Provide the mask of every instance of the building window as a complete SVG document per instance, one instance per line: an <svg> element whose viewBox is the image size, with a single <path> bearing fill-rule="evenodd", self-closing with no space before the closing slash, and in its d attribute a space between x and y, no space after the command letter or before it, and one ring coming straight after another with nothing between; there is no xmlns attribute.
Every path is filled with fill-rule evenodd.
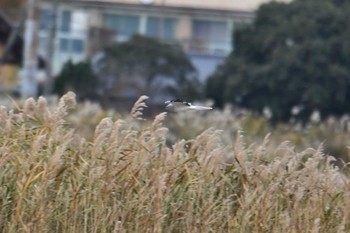
<svg viewBox="0 0 350 233"><path fill-rule="evenodd" d="M164 18L162 19L158 17L148 17L147 22L146 34L147 36L159 38L171 41L175 40L176 19L172 18ZM163 31L162 33L160 32Z"/></svg>
<svg viewBox="0 0 350 233"><path fill-rule="evenodd" d="M75 53L79 54L83 53L83 41L78 39L73 39L72 42L72 52Z"/></svg>
<svg viewBox="0 0 350 233"><path fill-rule="evenodd" d="M39 25L39 29L44 31L48 30L52 19L52 11L50 10L45 9L41 10L40 14Z"/></svg>
<svg viewBox="0 0 350 233"><path fill-rule="evenodd" d="M72 12L64 10L66 11L62 11L61 18L61 24L60 28L62 32L70 32L71 30L71 13Z"/></svg>
<svg viewBox="0 0 350 233"><path fill-rule="evenodd" d="M61 38L59 44L59 49L61 53L67 53L82 54L84 51L84 44L82 40L78 39L73 39Z"/></svg>
<svg viewBox="0 0 350 233"><path fill-rule="evenodd" d="M195 50L202 50L212 52L225 52L230 49L230 34L228 30L227 23L224 21L219 21L197 20L192 20L192 41L191 48Z"/></svg>
<svg viewBox="0 0 350 233"><path fill-rule="evenodd" d="M126 40L130 38L133 34L138 33L139 29L140 20L139 16L131 15L121 15L109 14L105 14L103 18L105 27L113 31L116 35L119 40Z"/></svg>
<svg viewBox="0 0 350 233"><path fill-rule="evenodd" d="M60 47L60 52L66 53L69 52L69 39L63 38L60 39L59 49Z"/></svg>

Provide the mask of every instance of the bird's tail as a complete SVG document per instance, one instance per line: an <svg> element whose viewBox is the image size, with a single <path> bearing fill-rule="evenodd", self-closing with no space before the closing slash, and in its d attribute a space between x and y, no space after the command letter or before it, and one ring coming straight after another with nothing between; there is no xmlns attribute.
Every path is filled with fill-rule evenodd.
<svg viewBox="0 0 350 233"><path fill-rule="evenodd" d="M189 109L194 110L212 110L213 108L212 107L198 106L193 105L189 107L191 108Z"/></svg>

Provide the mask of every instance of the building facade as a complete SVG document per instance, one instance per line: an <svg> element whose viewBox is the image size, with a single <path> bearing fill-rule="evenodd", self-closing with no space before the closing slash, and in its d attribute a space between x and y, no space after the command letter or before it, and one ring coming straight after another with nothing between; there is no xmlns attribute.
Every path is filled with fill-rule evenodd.
<svg viewBox="0 0 350 233"><path fill-rule="evenodd" d="M61 1L57 16L57 30L55 44L54 65L54 73L58 73L67 60L78 61L84 60L112 41L126 41L134 34L139 34L158 38L167 42L180 44L198 70L199 78L204 81L233 49L232 33L237 26L251 22L254 16L254 11L259 5L267 0L248 0L242 1L220 0L92 0L72 0L68 1ZM40 18L39 53L45 57L47 35L49 20L52 13L50 1L43 1L40 6L41 14Z"/></svg>

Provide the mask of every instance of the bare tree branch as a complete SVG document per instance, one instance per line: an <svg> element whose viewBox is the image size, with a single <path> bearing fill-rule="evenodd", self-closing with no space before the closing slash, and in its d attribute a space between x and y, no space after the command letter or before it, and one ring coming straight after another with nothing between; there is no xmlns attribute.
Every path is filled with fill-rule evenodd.
<svg viewBox="0 0 350 233"><path fill-rule="evenodd" d="M12 29L10 35L7 40L1 57L0 58L0 67L3 65L14 43L16 38L19 34L20 30L23 26L24 21L26 17L26 10L24 6L21 11L19 21L16 23L12 25L10 25Z"/></svg>

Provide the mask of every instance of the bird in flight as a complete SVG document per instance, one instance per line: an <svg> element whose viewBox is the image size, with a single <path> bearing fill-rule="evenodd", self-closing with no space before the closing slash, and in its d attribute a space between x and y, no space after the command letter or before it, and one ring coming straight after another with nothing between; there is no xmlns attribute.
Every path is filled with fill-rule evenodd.
<svg viewBox="0 0 350 233"><path fill-rule="evenodd" d="M165 108L167 111L176 112L181 112L191 110L212 110L212 107L208 107L202 106L192 105L192 104L187 102L180 99L172 99L174 100L166 101L165 104Z"/></svg>

